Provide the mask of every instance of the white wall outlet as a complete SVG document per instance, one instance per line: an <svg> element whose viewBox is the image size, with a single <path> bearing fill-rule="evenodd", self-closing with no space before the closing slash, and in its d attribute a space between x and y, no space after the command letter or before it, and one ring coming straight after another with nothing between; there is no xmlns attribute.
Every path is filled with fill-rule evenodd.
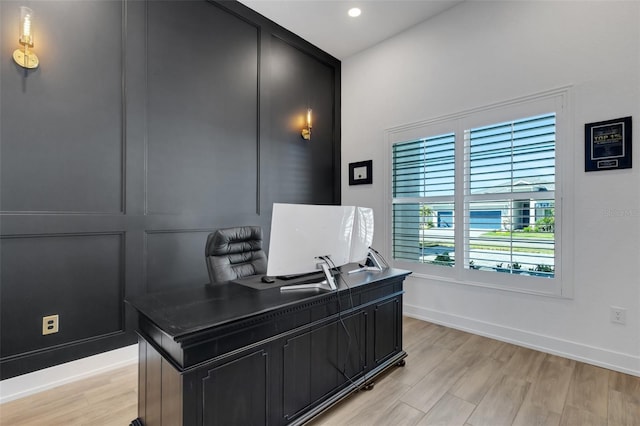
<svg viewBox="0 0 640 426"><path fill-rule="evenodd" d="M611 311L610 310L611 318L611 322L616 323L622 324L626 324L626 309L620 307L612 306L610 307Z"/></svg>

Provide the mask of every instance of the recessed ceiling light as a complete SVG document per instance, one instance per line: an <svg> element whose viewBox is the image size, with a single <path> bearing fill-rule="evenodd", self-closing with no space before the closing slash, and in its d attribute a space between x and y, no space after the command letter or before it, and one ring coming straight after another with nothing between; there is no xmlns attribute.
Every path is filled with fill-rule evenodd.
<svg viewBox="0 0 640 426"><path fill-rule="evenodd" d="M361 15L361 9L355 7L350 9L349 8L348 15L351 17L357 17Z"/></svg>

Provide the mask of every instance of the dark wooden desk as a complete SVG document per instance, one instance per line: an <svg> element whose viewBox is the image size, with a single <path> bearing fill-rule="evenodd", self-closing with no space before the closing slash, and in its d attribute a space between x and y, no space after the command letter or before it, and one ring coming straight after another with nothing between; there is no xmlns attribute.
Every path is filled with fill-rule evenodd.
<svg viewBox="0 0 640 426"><path fill-rule="evenodd" d="M403 365L406 354L402 349L402 304L403 282L409 271L391 269L381 272L361 272L350 275L343 273L348 285L340 279L338 292L294 291L281 293L278 288L259 290L233 283L147 295L127 301L138 311L139 357L139 417L132 425L269 425L302 424L356 390L369 385L378 374L396 364Z"/></svg>

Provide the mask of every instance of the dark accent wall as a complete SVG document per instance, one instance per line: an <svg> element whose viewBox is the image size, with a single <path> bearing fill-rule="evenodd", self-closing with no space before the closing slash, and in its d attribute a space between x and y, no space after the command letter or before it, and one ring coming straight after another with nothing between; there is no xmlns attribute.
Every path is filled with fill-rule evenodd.
<svg viewBox="0 0 640 426"><path fill-rule="evenodd" d="M132 313L124 302L125 297L208 283L203 247L208 233L217 228L246 224L263 226L267 243L273 202L340 204L340 62L334 58L235 1L29 1L35 12L36 51L41 67L26 72L10 58L17 46L18 3L0 2L0 313L0 374L3 379L134 343ZM42 316L60 315L60 332L42 337ZM313 108L314 125L310 142L299 137L307 107Z"/></svg>

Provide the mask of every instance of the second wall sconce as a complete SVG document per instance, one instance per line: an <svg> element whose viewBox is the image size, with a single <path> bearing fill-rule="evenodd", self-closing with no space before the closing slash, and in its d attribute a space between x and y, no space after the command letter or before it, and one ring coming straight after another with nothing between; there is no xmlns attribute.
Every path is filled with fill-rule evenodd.
<svg viewBox="0 0 640 426"><path fill-rule="evenodd" d="M20 18L19 27L20 31L19 42L23 47L22 49L18 49L13 52L13 60L19 65L24 68L31 69L37 68L40 62L34 53L29 51L29 48L34 46L33 25L33 10L27 7L23 6L20 9Z"/></svg>
<svg viewBox="0 0 640 426"><path fill-rule="evenodd" d="M307 111L305 127L304 126L301 132L302 139L309 140L311 139L312 119L312 110L310 107Z"/></svg>

